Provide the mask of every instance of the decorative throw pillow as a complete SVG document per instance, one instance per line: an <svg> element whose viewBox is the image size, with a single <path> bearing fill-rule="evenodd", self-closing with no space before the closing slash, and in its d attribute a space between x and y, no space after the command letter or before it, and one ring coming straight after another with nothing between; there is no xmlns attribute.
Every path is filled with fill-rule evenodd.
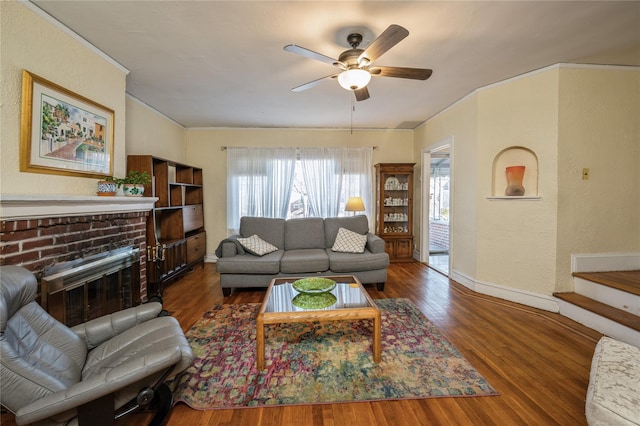
<svg viewBox="0 0 640 426"><path fill-rule="evenodd" d="M332 250L336 252L355 253L363 253L367 240L367 235L362 235L344 228L339 228Z"/></svg>
<svg viewBox="0 0 640 426"><path fill-rule="evenodd" d="M262 256L264 255L278 250L278 248L262 239L255 234L247 238L237 238L237 241L250 253L258 256Z"/></svg>

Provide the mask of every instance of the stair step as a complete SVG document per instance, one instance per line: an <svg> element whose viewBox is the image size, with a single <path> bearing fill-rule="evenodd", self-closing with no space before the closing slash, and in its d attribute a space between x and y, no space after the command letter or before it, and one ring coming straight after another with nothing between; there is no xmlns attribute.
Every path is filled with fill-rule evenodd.
<svg viewBox="0 0 640 426"><path fill-rule="evenodd" d="M633 271L621 271L599 272L576 272L572 274L575 277L581 278L590 281L626 292L635 295L640 296L640 270Z"/></svg>
<svg viewBox="0 0 640 426"><path fill-rule="evenodd" d="M580 307L584 309L637 331L640 331L640 316L634 315L630 313L597 301L577 293L569 292L571 293L554 293L553 295L558 298Z"/></svg>

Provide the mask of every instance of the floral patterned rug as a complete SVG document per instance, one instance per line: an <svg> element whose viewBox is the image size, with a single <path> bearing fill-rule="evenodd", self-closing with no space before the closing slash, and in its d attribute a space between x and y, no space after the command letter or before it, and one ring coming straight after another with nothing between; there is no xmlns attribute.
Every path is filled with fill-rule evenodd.
<svg viewBox="0 0 640 426"><path fill-rule="evenodd" d="M219 305L205 314L186 334L196 358L193 365L175 378L169 385L173 389L175 402L183 402L195 409L203 410L295 404L330 403L394 399L498 395L489 384L423 314L408 299L380 299L375 301L382 312L382 360L378 365L372 362L372 320L347 321L324 323L267 325L265 329L265 371L256 370L255 320L260 304Z"/></svg>

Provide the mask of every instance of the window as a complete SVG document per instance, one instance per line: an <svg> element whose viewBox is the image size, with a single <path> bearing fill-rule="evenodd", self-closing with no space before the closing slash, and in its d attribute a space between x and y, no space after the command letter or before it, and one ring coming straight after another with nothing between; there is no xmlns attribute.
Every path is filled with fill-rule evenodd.
<svg viewBox="0 0 640 426"><path fill-rule="evenodd" d="M366 213L371 212L372 188L372 148L233 148L229 147L227 151L227 223L228 233L237 233L241 216L255 216L288 218L345 216L344 207L348 198L352 196L362 196L367 209Z"/></svg>

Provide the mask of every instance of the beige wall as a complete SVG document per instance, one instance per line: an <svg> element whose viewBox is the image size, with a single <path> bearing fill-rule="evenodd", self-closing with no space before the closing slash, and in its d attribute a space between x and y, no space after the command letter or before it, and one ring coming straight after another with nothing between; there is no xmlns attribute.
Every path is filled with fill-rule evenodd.
<svg viewBox="0 0 640 426"><path fill-rule="evenodd" d="M354 131L352 135L349 130L276 129L186 129L186 161L195 166L203 167L204 180L205 224L207 232L207 252L212 254L220 240L227 236L226 225L226 153L220 148L228 146L338 146L359 147L374 146L378 148L373 151L373 162L413 162L413 131L401 130L377 131Z"/></svg>
<svg viewBox="0 0 640 426"><path fill-rule="evenodd" d="M99 52L71 35L49 20L44 18L29 7L14 1L0 1L0 76L1 82L0 103L2 107L0 122L0 192L4 194L46 194L95 195L97 179L34 173L23 173L19 171L20 125L20 113L22 84L21 75L23 68L39 76L114 110L114 174L124 174L126 169L125 156L125 106L126 70L112 62Z"/></svg>
<svg viewBox="0 0 640 426"><path fill-rule="evenodd" d="M477 269L476 280L546 295L550 295L554 290L555 279L557 184L557 153L558 137L557 132L558 110L557 104L558 90L558 67L541 72L537 72L483 89L478 94L478 163ZM486 199L492 195L493 166L494 158L505 149L513 146L522 146L534 152L538 159L538 190L541 200ZM524 176L535 174L535 167L526 167ZM504 177L503 169L494 172ZM503 188L499 195L504 195Z"/></svg>
<svg viewBox="0 0 640 426"><path fill-rule="evenodd" d="M620 68L567 68L560 69L559 112L558 185L557 286L558 290L569 289L570 254L579 253L640 252L640 71ZM582 180L582 170L585 166L590 169L590 180Z"/></svg>
<svg viewBox="0 0 640 426"><path fill-rule="evenodd" d="M150 155L178 162L185 162L185 128L128 94L126 101L126 125L127 155Z"/></svg>
<svg viewBox="0 0 640 426"><path fill-rule="evenodd" d="M470 276L476 276L477 243L476 239L477 227L477 201L479 192L477 158L478 148L477 135L478 129L477 106L478 98L477 94L472 94L436 116L415 131L415 139L414 156L417 160L414 201L414 232L417 248L421 245L420 210L424 196L428 196L428 182L420 182L419 176L422 170L422 152L432 146L450 138L453 140L451 169L453 176L451 199L451 231L450 238L451 246L455 248L451 254L452 268Z"/></svg>
<svg viewBox="0 0 640 426"><path fill-rule="evenodd" d="M414 156L419 159L422 150L446 138L453 137L452 274L470 282L477 289L527 303L538 295L548 300L553 291L571 291L570 254L614 252L639 252L640 245L640 70L631 68L563 65L534 72L478 90L428 121L415 132ZM504 149L514 146L529 148L536 156L537 170L527 166L528 179L536 179L538 192L540 199L492 200L493 181L503 179L503 170L494 170L494 160ZM590 167L591 179L582 181L582 167ZM414 215L419 218L419 201ZM421 230L416 226L416 237Z"/></svg>

